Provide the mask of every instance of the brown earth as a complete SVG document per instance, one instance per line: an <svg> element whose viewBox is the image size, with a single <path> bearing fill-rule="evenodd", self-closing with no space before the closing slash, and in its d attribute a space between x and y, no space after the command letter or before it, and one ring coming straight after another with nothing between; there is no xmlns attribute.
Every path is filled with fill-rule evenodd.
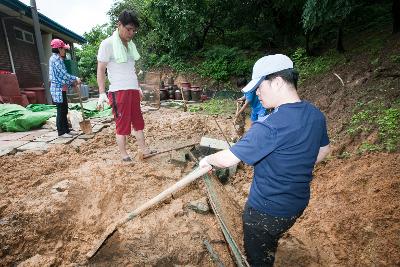
<svg viewBox="0 0 400 267"><path fill-rule="evenodd" d="M156 156L141 162L136 161L132 164L123 164L119 159L112 128L108 128L80 147L62 146L55 147L45 154L24 153L0 158L0 266L76 266L80 265L101 266L173 266L178 265L201 266L215 266L202 242L208 240L225 265L234 266L214 215L210 213L205 215L197 213L187 208L187 203L206 197L204 181L197 181L137 218L125 224L90 263L85 262L85 255L106 229L133 209L173 184L193 168L193 162L178 166L169 160L178 154L169 153ZM400 97L400 66L386 59L385 54L400 53L399 37L388 37L387 46L381 51L382 63L379 69L370 64L371 59L358 55L349 55L349 63L326 74L306 81L299 90L302 97L314 103L324 111L328 119L330 136L334 151L329 159L316 167L312 184L312 195L309 206L295 225L281 240L277 255L276 266L400 266L400 210L399 206L400 184L400 154L379 152L359 155L355 152L365 136L348 137L346 130L355 102L379 99L388 103ZM217 126L211 117L205 115L185 113L178 110L162 109L145 114L147 142L153 147L161 150L195 142L205 135L222 139ZM227 196L243 207L247 196L252 176L252 169L248 166L242 166L223 188ZM233 138L235 130L229 117L219 117L218 121L228 138ZM132 137L129 144L132 155L138 150L135 141ZM335 157L345 151L352 153L349 158L341 159ZM345 82L344 87L332 72L337 73ZM235 231L235 236L241 236L241 230L239 226Z"/></svg>

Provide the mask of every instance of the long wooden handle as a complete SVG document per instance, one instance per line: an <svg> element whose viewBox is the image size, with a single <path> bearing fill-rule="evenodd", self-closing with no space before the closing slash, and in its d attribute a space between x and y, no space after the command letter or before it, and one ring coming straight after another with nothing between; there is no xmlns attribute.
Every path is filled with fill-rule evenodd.
<svg viewBox="0 0 400 267"><path fill-rule="evenodd" d="M152 154L150 155L152 156L168 152L182 149L187 147L194 146L198 144L198 142L194 143L182 146L176 148L172 148L167 150L160 151Z"/></svg>
<svg viewBox="0 0 400 267"><path fill-rule="evenodd" d="M81 108L82 116L83 120L85 120L84 110L83 107L81 95L81 89L80 84L78 87L78 85L76 86L79 98L79 100Z"/></svg>
<svg viewBox="0 0 400 267"><path fill-rule="evenodd" d="M207 167L203 168L198 168L193 171L173 185L150 200L140 206L130 213L128 214L127 218L123 221L122 221L120 225L121 225L129 221L137 216L141 213L154 205L156 205L167 197L184 187L189 184L193 181L207 173L207 172L211 170L212 167Z"/></svg>

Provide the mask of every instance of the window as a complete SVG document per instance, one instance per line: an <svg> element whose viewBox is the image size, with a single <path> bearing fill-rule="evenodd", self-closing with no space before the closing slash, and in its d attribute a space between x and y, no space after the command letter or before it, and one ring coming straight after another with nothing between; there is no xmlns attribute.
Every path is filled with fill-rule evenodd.
<svg viewBox="0 0 400 267"><path fill-rule="evenodd" d="M34 44L34 39L33 34L29 32L16 27L14 27L14 30L16 38L17 39L25 42Z"/></svg>

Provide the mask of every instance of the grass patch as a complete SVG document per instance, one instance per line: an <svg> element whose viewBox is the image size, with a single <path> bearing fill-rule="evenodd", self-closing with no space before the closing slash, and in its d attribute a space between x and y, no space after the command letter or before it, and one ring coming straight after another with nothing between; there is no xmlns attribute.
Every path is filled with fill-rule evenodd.
<svg viewBox="0 0 400 267"><path fill-rule="evenodd" d="M381 51L385 44L386 40L386 36L382 36L382 34L378 34L378 36L371 36L361 41L360 45L353 51L356 53L360 53L367 54L371 56L378 56L380 51Z"/></svg>
<svg viewBox="0 0 400 267"><path fill-rule="evenodd" d="M220 99L214 98L202 103L196 104L192 104L188 107L188 111L193 112L203 112L210 115L229 114L235 114L236 110L236 103L234 100L226 99Z"/></svg>
<svg viewBox="0 0 400 267"><path fill-rule="evenodd" d="M314 56L308 56L304 48L298 48L292 55L291 57L295 64L295 68L299 71L300 75L300 83L313 75L320 74L324 73L328 71L334 66L341 63L345 63L345 58L343 54L338 53L334 50L331 50L327 53L322 56L312 57Z"/></svg>
<svg viewBox="0 0 400 267"><path fill-rule="evenodd" d="M392 55L391 58L392 62L400 64L400 55L398 54L394 55Z"/></svg>
<svg viewBox="0 0 400 267"><path fill-rule="evenodd" d="M374 130L378 129L378 143L372 144L365 142L360 145L359 150L360 152L375 151L384 151L393 152L399 149L400 139L400 99L397 99L389 108L383 104L384 103L371 101L367 103L358 103L354 110L347 132L352 136L363 133L369 134Z"/></svg>
<svg viewBox="0 0 400 267"><path fill-rule="evenodd" d="M361 154L365 153L366 152L382 151L382 147L376 144L372 144L367 142L363 142L358 149L358 153Z"/></svg>

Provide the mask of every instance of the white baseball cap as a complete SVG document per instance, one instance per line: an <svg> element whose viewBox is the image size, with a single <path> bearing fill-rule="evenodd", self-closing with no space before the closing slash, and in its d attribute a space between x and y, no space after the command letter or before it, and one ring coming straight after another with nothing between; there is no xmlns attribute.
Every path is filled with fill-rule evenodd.
<svg viewBox="0 0 400 267"><path fill-rule="evenodd" d="M281 54L276 54L274 55L265 56L257 60L257 61L254 65L252 75L252 79L242 90L244 93L253 91L257 89L266 76L286 69L293 69L293 63L290 58L285 55Z"/></svg>

